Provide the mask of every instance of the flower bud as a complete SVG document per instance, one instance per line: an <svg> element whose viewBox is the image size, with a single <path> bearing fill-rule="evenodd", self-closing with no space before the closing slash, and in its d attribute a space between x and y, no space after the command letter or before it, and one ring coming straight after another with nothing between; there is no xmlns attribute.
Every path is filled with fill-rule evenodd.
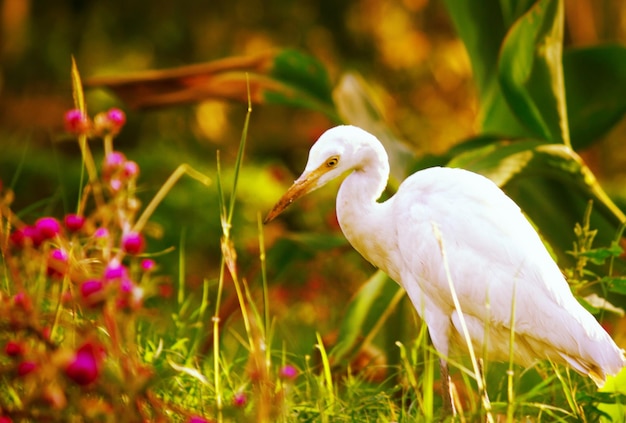
<svg viewBox="0 0 626 423"><path fill-rule="evenodd" d="M235 407L242 408L247 404L247 397L245 393L243 392L237 392L233 397L232 402Z"/></svg>
<svg viewBox="0 0 626 423"><path fill-rule="evenodd" d="M16 341L8 341L5 347L5 352L8 356L13 357L18 357L23 355L24 353L24 345Z"/></svg>
<svg viewBox="0 0 626 423"><path fill-rule="evenodd" d="M26 376L26 375L31 373L36 370L38 366L35 362L29 361L23 361L18 364L17 370L17 374L20 376Z"/></svg>
<svg viewBox="0 0 626 423"><path fill-rule="evenodd" d="M148 272L152 271L156 267L156 263L154 260L150 259L143 259L141 262L141 267L143 271Z"/></svg>
<svg viewBox="0 0 626 423"><path fill-rule="evenodd" d="M68 268L68 262L69 258L67 253L61 249L55 249L50 252L48 263L47 272L48 276L60 278L67 272Z"/></svg>
<svg viewBox="0 0 626 423"><path fill-rule="evenodd" d="M131 231L122 236L122 249L129 254L135 255L139 254L144 251L145 243L143 236L140 233Z"/></svg>
<svg viewBox="0 0 626 423"><path fill-rule="evenodd" d="M88 280L84 281L81 285L80 292L81 290L81 296L86 299L94 294L98 293L102 291L104 286L102 281L96 280L91 279L93 280Z"/></svg>
<svg viewBox="0 0 626 423"><path fill-rule="evenodd" d="M118 170L122 169L126 160L125 155L120 152L114 151L105 156L103 167L103 174L108 177Z"/></svg>
<svg viewBox="0 0 626 423"><path fill-rule="evenodd" d="M292 380L296 378L298 374L298 373L297 369L293 366L289 365L284 365L280 370L279 374L282 379Z"/></svg>
<svg viewBox="0 0 626 423"><path fill-rule="evenodd" d="M136 178L139 176L139 172L140 172L139 166L135 161L129 160L124 164L123 171L123 175L128 178Z"/></svg>
<svg viewBox="0 0 626 423"><path fill-rule="evenodd" d="M68 231L73 232L80 231L83 227L85 222L85 218L77 214L67 214L64 219L64 224Z"/></svg>
<svg viewBox="0 0 626 423"><path fill-rule="evenodd" d="M68 132L75 134L84 134L88 132L90 128L90 124L88 116L87 116L78 109L73 109L65 112L65 127Z"/></svg>
<svg viewBox="0 0 626 423"><path fill-rule="evenodd" d="M116 108L111 108L107 113L107 117L111 125L112 129L114 133L118 133L126 122L126 117L125 113L121 110Z"/></svg>
<svg viewBox="0 0 626 423"><path fill-rule="evenodd" d="M61 229L61 225L57 219L50 217L45 217L38 219L35 223L35 228L40 232L42 239L49 239L53 238L60 233Z"/></svg>
<svg viewBox="0 0 626 423"><path fill-rule="evenodd" d="M100 373L100 363L102 359L102 349L92 343L88 342L77 349L74 359L69 363L65 370L67 376L76 383L82 386L88 385L96 380Z"/></svg>

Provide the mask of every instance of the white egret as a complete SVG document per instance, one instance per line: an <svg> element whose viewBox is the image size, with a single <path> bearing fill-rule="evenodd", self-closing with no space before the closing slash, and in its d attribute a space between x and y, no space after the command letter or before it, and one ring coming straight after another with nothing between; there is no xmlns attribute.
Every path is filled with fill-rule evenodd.
<svg viewBox="0 0 626 423"><path fill-rule="evenodd" d="M624 353L595 319L576 300L559 268L546 249L537 233L514 202L488 178L462 169L436 167L417 172L403 182L395 195L383 202L377 202L385 188L389 174L388 158L384 148L376 137L355 126L338 126L325 132L311 148L305 170L268 214L266 222L271 221L296 199L338 177L345 176L337 196L337 216L343 233L355 249L372 264L384 271L404 288L418 313L427 325L433 345L442 358L442 376L444 387L448 387L446 359L453 343L465 340L463 326L469 335L474 351L486 351L488 360L508 361L511 353L509 346L512 332L514 336L513 361L527 367L541 358L568 364L579 373L590 376L598 386L602 386L607 375L615 375L626 365ZM445 260L440 240L444 240ZM444 401L450 399L445 388ZM460 308L455 307L455 294Z"/></svg>

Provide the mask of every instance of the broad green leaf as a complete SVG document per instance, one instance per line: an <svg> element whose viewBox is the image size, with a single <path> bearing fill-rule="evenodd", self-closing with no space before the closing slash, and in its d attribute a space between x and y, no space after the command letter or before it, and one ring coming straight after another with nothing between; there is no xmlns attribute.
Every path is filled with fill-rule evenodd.
<svg viewBox="0 0 626 423"><path fill-rule="evenodd" d="M448 167L459 167L479 173L491 179L499 186L503 186L519 173L525 170L528 164L533 158L533 150L543 143L533 140L526 140L512 143L505 141L488 144L482 147L467 151L458 155L448 163Z"/></svg>
<svg viewBox="0 0 626 423"><path fill-rule="evenodd" d="M607 133L626 113L626 47L618 45L606 45L565 51L563 57L564 76L567 95L567 109L573 147L577 149L586 147Z"/></svg>
<svg viewBox="0 0 626 423"><path fill-rule="evenodd" d="M497 77L497 63L502 41L509 27L503 20L504 15L499 0L489 0L481 1L479 5L474 1L445 0L445 4L459 36L463 41L472 65L474 80L477 88L479 100L479 122L483 133L497 134L501 136L530 136L531 134L517 121L503 97Z"/></svg>
<svg viewBox="0 0 626 423"><path fill-rule="evenodd" d="M503 18L499 0L486 0L479 2L467 0L445 0L445 4L459 36L463 41L471 61L476 85L482 102L489 94L492 85L497 82L497 60L501 42L507 31Z"/></svg>
<svg viewBox="0 0 626 423"><path fill-rule="evenodd" d="M518 18L528 11L532 6L536 0L500 0L500 4L502 12L502 18L504 22L506 28L510 28Z"/></svg>
<svg viewBox="0 0 626 423"><path fill-rule="evenodd" d="M502 91L514 115L537 138L557 143L570 144L562 66L563 0L540 0L512 26L503 42L499 64L499 79Z"/></svg>
<svg viewBox="0 0 626 423"><path fill-rule="evenodd" d="M274 57L273 64L270 71L269 76L293 90L286 89L266 90L265 97L269 103L295 105L318 110L333 116L334 120L338 121L334 108L332 96L332 88L329 77L323 64L314 57L295 50L283 50Z"/></svg>

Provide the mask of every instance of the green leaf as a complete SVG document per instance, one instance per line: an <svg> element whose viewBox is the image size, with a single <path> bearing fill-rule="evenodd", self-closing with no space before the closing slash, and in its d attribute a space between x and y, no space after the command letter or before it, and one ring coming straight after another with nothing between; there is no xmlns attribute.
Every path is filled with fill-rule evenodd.
<svg viewBox="0 0 626 423"><path fill-rule="evenodd" d="M506 13L502 9L509 7L507 2L501 6L500 0L485 0L479 5L471 1L445 0L446 6L458 34L463 41L472 65L474 80L477 87L479 102L479 122L484 133L497 134L501 136L530 136L531 134L520 124L511 111L502 94L497 76L497 65L501 44L510 24L503 20L505 16L512 17L514 13L512 9Z"/></svg>
<svg viewBox="0 0 626 423"><path fill-rule="evenodd" d="M479 97L483 100L487 97L496 78L497 59L501 42L507 30L502 18L502 13L499 0L485 0L479 5L471 1L445 0L445 4L459 36L463 41L472 64L474 79L478 89Z"/></svg>
<svg viewBox="0 0 626 423"><path fill-rule="evenodd" d="M534 154L533 150L543 143L532 139L523 141L511 142L503 141L489 143L478 148L467 150L453 158L448 164L449 167L458 167L473 171L488 177L500 186L504 186L510 180L525 169L533 158Z"/></svg>
<svg viewBox="0 0 626 423"><path fill-rule="evenodd" d="M563 56L564 77L567 94L567 109L572 143L575 149L586 147L607 133L617 122L621 120L626 112L626 47L619 45L606 45L595 47L583 48L566 51Z"/></svg>
<svg viewBox="0 0 626 423"><path fill-rule="evenodd" d="M280 85L267 84L263 96L268 103L302 107L323 113L337 123L341 121L335 109L332 97L332 87L325 67L314 57L295 50L282 50L274 59L269 75L272 79L280 83Z"/></svg>
<svg viewBox="0 0 626 423"><path fill-rule="evenodd" d="M612 276L602 277L602 283L604 283L608 286L610 291L616 293L626 295L626 276L618 276L610 277Z"/></svg>
<svg viewBox="0 0 626 423"><path fill-rule="evenodd" d="M623 250L616 242L613 242L610 247L604 248L598 248L578 253L581 256L587 257L591 262L595 264L600 265L605 264L606 260L612 257L618 257L622 254Z"/></svg>
<svg viewBox="0 0 626 423"><path fill-rule="evenodd" d="M504 40L499 63L499 79L503 93L511 110L520 122L537 138L570 145L566 108L562 61L563 15L563 0L540 0L514 24Z"/></svg>
<svg viewBox="0 0 626 423"><path fill-rule="evenodd" d="M333 106L332 91L332 86L324 65L312 56L308 55L296 50L287 49L278 53L274 59L273 67L270 72L270 76L291 86L298 88L300 92L305 93L320 102L332 107Z"/></svg>

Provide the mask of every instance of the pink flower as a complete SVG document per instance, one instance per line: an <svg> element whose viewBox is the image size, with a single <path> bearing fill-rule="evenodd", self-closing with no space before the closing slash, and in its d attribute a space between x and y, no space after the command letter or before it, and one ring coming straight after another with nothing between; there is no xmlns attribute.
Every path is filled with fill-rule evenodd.
<svg viewBox="0 0 626 423"><path fill-rule="evenodd" d="M66 228L71 232L76 232L81 230L85 222L85 218L77 214L67 214L64 219L64 223Z"/></svg>
<svg viewBox="0 0 626 423"><path fill-rule="evenodd" d="M17 370L17 374L20 376L24 376L35 371L38 366L37 365L37 364L31 361L23 361L18 364Z"/></svg>
<svg viewBox="0 0 626 423"><path fill-rule="evenodd" d="M116 108L111 108L107 113L107 117L115 133L117 133L122 128L126 121L126 117L125 113L121 110Z"/></svg>
<svg viewBox="0 0 626 423"><path fill-rule="evenodd" d="M21 343L14 341L8 341L5 347L5 352L8 356L12 357L16 357L21 356L24 354L24 347Z"/></svg>
<svg viewBox="0 0 626 423"><path fill-rule="evenodd" d="M87 116L78 109L73 109L65 112L65 127L68 132L76 134L84 134L88 132L90 127L89 117Z"/></svg>
<svg viewBox="0 0 626 423"><path fill-rule="evenodd" d="M66 375L75 382L82 386L88 385L96 380L100 373L100 363L102 359L103 352L101 348L89 342L87 342L78 348L74 358L65 369Z"/></svg>
<svg viewBox="0 0 626 423"><path fill-rule="evenodd" d="M232 401L234 406L240 408L244 408L247 403L247 397L245 393L243 392L238 392L233 396L233 400Z"/></svg>
<svg viewBox="0 0 626 423"><path fill-rule="evenodd" d="M26 237L24 230L20 229L16 229L11 233L9 238L12 244L19 248L23 247L25 243Z"/></svg>
<svg viewBox="0 0 626 423"><path fill-rule="evenodd" d="M187 423L209 423L209 421L199 416L191 416L187 421Z"/></svg>
<svg viewBox="0 0 626 423"><path fill-rule="evenodd" d="M291 380L295 379L297 377L298 373L297 369L293 366L289 365L284 365L280 370L279 374L281 378Z"/></svg>
<svg viewBox="0 0 626 423"><path fill-rule="evenodd" d="M148 272L153 271L156 265L155 261L151 259L145 259L141 261L141 267L144 271Z"/></svg>
<svg viewBox="0 0 626 423"><path fill-rule="evenodd" d="M104 284L100 280L88 280L84 281L81 285L80 292L81 290L81 296L85 299L103 290Z"/></svg>
<svg viewBox="0 0 626 423"><path fill-rule="evenodd" d="M138 177L140 169L139 168L138 164L134 161L128 161L124 164L123 169L123 173L125 177L130 178L134 178Z"/></svg>
<svg viewBox="0 0 626 423"><path fill-rule="evenodd" d="M58 220L54 218L50 217L45 217L38 219L35 223L35 227L39 232L43 239L50 239L55 237L61 230L61 226Z"/></svg>
<svg viewBox="0 0 626 423"><path fill-rule="evenodd" d="M109 230L106 228L101 227L96 229L93 235L96 238L107 238L109 235Z"/></svg>
<svg viewBox="0 0 626 423"><path fill-rule="evenodd" d="M107 282L111 282L117 279L127 279L128 276L128 272L124 265L114 258L107 266L104 272L103 278Z"/></svg>
<svg viewBox="0 0 626 423"><path fill-rule="evenodd" d="M50 253L47 270L47 275L54 277L62 277L67 271L67 264L69 259L68 255L64 250L60 249L53 249Z"/></svg>
<svg viewBox="0 0 626 423"><path fill-rule="evenodd" d="M140 233L131 231L122 236L122 247L124 251L130 254L135 255L140 254L143 250L145 246L145 242L143 237Z"/></svg>
<svg viewBox="0 0 626 423"><path fill-rule="evenodd" d="M21 229L17 229L12 232L10 236L10 240L16 247L21 248L27 245L35 247L39 247L43 241L43 236L37 228L33 226L26 226Z"/></svg>
<svg viewBox="0 0 626 423"><path fill-rule="evenodd" d="M122 169L126 160L125 156L122 152L113 151L106 156L104 160L103 169L103 173L110 176L114 172L119 169Z"/></svg>
<svg viewBox="0 0 626 423"><path fill-rule="evenodd" d="M32 309L32 305L30 297L25 293L23 292L19 292L15 294L13 298L13 302L15 306L21 308L26 311L30 311Z"/></svg>

